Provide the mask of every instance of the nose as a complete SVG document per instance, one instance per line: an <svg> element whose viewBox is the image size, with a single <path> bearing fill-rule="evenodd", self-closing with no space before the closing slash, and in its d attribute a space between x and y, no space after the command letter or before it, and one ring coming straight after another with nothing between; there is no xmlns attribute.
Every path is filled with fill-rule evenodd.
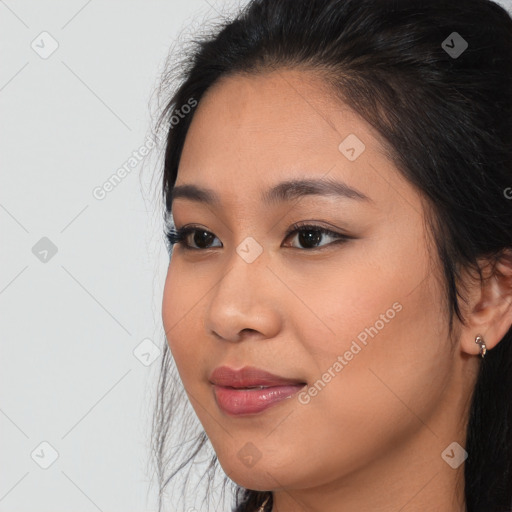
<svg viewBox="0 0 512 512"><path fill-rule="evenodd" d="M270 338L276 336L281 327L281 321L278 284L272 271L268 268L263 255L251 263L247 262L235 252L230 264L209 296L209 303L206 309L205 326L209 334L226 341L239 342L247 336L253 337Z"/></svg>

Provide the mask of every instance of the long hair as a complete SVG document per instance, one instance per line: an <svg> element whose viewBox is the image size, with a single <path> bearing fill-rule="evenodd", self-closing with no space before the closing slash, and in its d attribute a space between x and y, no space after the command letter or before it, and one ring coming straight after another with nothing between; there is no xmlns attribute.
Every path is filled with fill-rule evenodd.
<svg viewBox="0 0 512 512"><path fill-rule="evenodd" d="M170 193L176 181L182 149L194 113L181 115L178 123L171 121L182 106L200 101L209 88L223 77L289 68L314 71L331 86L333 96L342 100L377 130L399 172L422 193L430 205L428 219L443 272L450 331L455 314L464 325L458 300L466 300L461 283L461 270L471 268L483 276L476 260L483 256L500 259L512 245L512 65L512 19L502 6L487 0L252 0L232 19L221 21L212 32L194 40L180 65L180 84L169 96L158 122L166 125L163 182L164 216L170 215ZM509 512L512 508L512 329L482 361L472 398L467 431L464 493L468 512ZM178 380L171 381L172 358L165 342L152 434L158 467L160 491L210 444L204 432L194 438L192 446L182 444L172 454L168 452L168 436L184 396ZM253 512L272 493L234 487L236 512ZM171 90L177 67L164 72L160 90ZM209 481L219 465L213 454L207 471Z"/></svg>

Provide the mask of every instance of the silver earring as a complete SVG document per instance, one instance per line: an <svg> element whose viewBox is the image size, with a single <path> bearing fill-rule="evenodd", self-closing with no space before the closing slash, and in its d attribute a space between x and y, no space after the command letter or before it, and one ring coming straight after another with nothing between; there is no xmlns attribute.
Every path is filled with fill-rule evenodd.
<svg viewBox="0 0 512 512"><path fill-rule="evenodd" d="M482 359L484 358L487 351L486 345L484 340L482 336L478 335L477 335L474 342L480 346L480 355Z"/></svg>

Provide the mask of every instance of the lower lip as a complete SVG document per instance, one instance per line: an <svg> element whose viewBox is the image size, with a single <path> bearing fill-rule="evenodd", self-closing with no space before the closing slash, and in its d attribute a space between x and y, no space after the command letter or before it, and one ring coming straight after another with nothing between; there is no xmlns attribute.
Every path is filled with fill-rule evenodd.
<svg viewBox="0 0 512 512"><path fill-rule="evenodd" d="M221 410L228 414L235 415L256 414L284 400L290 398L303 388L305 385L299 384L297 385L286 385L269 387L262 389L238 389L214 385L213 387L217 403Z"/></svg>

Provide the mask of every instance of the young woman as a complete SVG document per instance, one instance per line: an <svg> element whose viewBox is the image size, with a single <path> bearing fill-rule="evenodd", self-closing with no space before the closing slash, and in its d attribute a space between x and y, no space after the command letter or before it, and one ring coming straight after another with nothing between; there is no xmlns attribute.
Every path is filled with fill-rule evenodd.
<svg viewBox="0 0 512 512"><path fill-rule="evenodd" d="M215 452L208 470L210 479L219 463L228 479L236 484L236 511L400 512L511 512L512 500L512 18L503 8L489 0L253 0L237 16L203 38L184 57L180 85L172 91L160 119L167 124L163 188L170 258L161 312L166 335L154 436L161 488L211 445ZM169 441L187 398L204 430L193 447L183 441L173 452ZM174 362L179 373L179 384L170 379Z"/></svg>

